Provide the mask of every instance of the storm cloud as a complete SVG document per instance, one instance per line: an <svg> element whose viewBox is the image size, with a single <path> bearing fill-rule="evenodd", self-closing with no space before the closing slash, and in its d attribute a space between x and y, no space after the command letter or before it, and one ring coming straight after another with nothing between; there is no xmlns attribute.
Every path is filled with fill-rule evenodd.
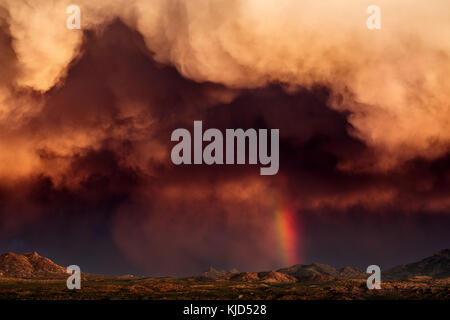
<svg viewBox="0 0 450 320"><path fill-rule="evenodd" d="M350 1L344 9L338 1L285 1L125 1L78 1L82 11L82 30L65 29L67 1L0 1L0 225L2 249L41 250L67 264L79 259L93 272L139 272L143 274L191 274L211 265L250 270L280 267L280 246L274 225L274 212L281 203L288 203L297 213L302 263L316 259L336 264L365 264L376 251L382 265L403 262L395 253L402 250L392 243L397 233L407 258L450 245L447 233L450 183L450 132L447 127L450 116L450 56L448 2L435 0L432 5L416 1L379 1L383 12L383 29L374 33L365 28L365 1ZM280 171L275 177L260 176L258 166L174 166L170 160L170 133L177 128L192 128L193 120L202 120L205 128L280 128ZM336 255L353 245L354 238L362 239L357 256L339 260ZM411 18L422 27L408 28ZM115 266L108 265L109 260L121 261Z"/></svg>

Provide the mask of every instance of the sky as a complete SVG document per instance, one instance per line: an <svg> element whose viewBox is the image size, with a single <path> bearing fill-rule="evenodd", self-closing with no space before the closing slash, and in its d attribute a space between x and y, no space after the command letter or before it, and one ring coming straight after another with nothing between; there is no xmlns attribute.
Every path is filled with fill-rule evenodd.
<svg viewBox="0 0 450 320"><path fill-rule="evenodd" d="M275 269L298 263L326 263L337 267L352 266L364 269L373 263L385 268L422 258L450 246L450 76L450 4L446 1L380 1L382 30L368 30L365 24L370 1L304 0L257 1L253 0L145 0L74 1L81 7L81 30L66 29L68 0L0 0L0 251L25 252L36 251L62 265L78 264L82 271L94 273L186 276L210 267L255 271ZM175 166L171 161L171 133L178 128L193 129L193 121L200 120L205 128L280 129L280 169L276 176L260 176L259 165L217 165Z"/></svg>

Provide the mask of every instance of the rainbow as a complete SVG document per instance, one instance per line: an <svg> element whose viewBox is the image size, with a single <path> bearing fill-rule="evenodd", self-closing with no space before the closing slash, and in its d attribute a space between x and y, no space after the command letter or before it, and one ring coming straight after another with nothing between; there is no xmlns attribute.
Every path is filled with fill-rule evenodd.
<svg viewBox="0 0 450 320"><path fill-rule="evenodd" d="M289 266L301 263L300 240L300 222L294 211L287 206L283 205L276 208L275 213L275 221L276 231L280 247L281 259L284 266Z"/></svg>

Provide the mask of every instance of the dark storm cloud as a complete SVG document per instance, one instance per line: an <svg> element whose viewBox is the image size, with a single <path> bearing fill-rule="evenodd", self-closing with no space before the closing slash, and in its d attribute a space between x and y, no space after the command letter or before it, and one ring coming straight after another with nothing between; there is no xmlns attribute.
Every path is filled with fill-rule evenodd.
<svg viewBox="0 0 450 320"><path fill-rule="evenodd" d="M449 207L448 192L450 188L449 155L434 159L416 158L386 171L359 170L346 164L361 160L369 162L376 151L353 135L348 113L329 108L331 97L336 98L332 88L322 85L294 89L278 82L258 89L231 89L219 84L196 82L183 77L175 68L156 63L145 45L142 35L116 19L102 30L85 31L79 56L71 62L66 76L48 91L27 93L27 98L36 103L36 111L20 119L14 127L1 130L11 139L2 146L14 149L17 158L7 164L12 167L0 184L0 226L3 246L7 248L10 239L22 239L28 248L40 247L70 263L70 252L95 272L120 272L130 265L138 272L156 274L188 274L212 264L243 269L261 269L279 267L279 247L274 228L273 213L279 197L292 204L306 226L305 241L318 242L317 248L324 250L323 242L332 241L342 229L349 237L342 237L342 246L352 243L361 233L350 229L363 225L373 217L381 225L380 230L391 230L388 224L401 225L396 219L412 221L408 230L418 233L417 225L424 219L429 222L428 230L439 230L434 240L441 244L448 240L430 215L444 213ZM193 120L202 120L205 128L280 128L280 173L272 177L261 177L254 166L174 166L170 161L170 132L179 127L192 128ZM389 242L376 240L383 232L374 232L372 241L364 243L368 248L389 247ZM14 53L4 30L6 55L14 62ZM331 222L336 233L328 234L314 229ZM362 254L355 261L363 264L371 253ZM365 219L355 220L355 212L361 212ZM110 259L118 259L116 267L107 264ZM21 95L17 87L8 94ZM319 256L310 251L306 259ZM441 222L448 225L448 218Z"/></svg>

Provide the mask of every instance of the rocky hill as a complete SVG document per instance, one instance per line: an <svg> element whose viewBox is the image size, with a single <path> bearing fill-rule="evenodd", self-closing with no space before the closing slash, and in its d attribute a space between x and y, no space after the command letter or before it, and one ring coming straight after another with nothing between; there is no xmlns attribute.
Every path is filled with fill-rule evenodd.
<svg viewBox="0 0 450 320"><path fill-rule="evenodd" d="M212 280L226 277L238 273L239 271L235 269L231 269L230 271L220 270L216 270L211 265L208 269L200 273L199 275L195 276L195 278L199 279Z"/></svg>
<svg viewBox="0 0 450 320"><path fill-rule="evenodd" d="M399 280L416 277L417 276L428 276L434 278L439 278L450 277L450 249L445 249L431 256L421 260L421 261L398 266L383 272L383 279L388 280Z"/></svg>
<svg viewBox="0 0 450 320"><path fill-rule="evenodd" d="M9 252L4 254L0 255L0 277L11 278L58 278L67 277L66 270L49 259L41 256L36 252L21 254Z"/></svg>
<svg viewBox="0 0 450 320"><path fill-rule="evenodd" d="M231 275L228 279L232 281L249 282L256 282L277 283L292 283L297 282L296 278L289 275L278 272L272 271L265 272L243 272Z"/></svg>
<svg viewBox="0 0 450 320"><path fill-rule="evenodd" d="M307 265L300 264L289 267L277 270L278 272L286 274L294 277L301 281L306 280L318 280L322 278L324 280L330 280L334 278L353 279L357 279L366 278L367 274L360 270L348 267L337 269L331 266L323 264L314 263Z"/></svg>

